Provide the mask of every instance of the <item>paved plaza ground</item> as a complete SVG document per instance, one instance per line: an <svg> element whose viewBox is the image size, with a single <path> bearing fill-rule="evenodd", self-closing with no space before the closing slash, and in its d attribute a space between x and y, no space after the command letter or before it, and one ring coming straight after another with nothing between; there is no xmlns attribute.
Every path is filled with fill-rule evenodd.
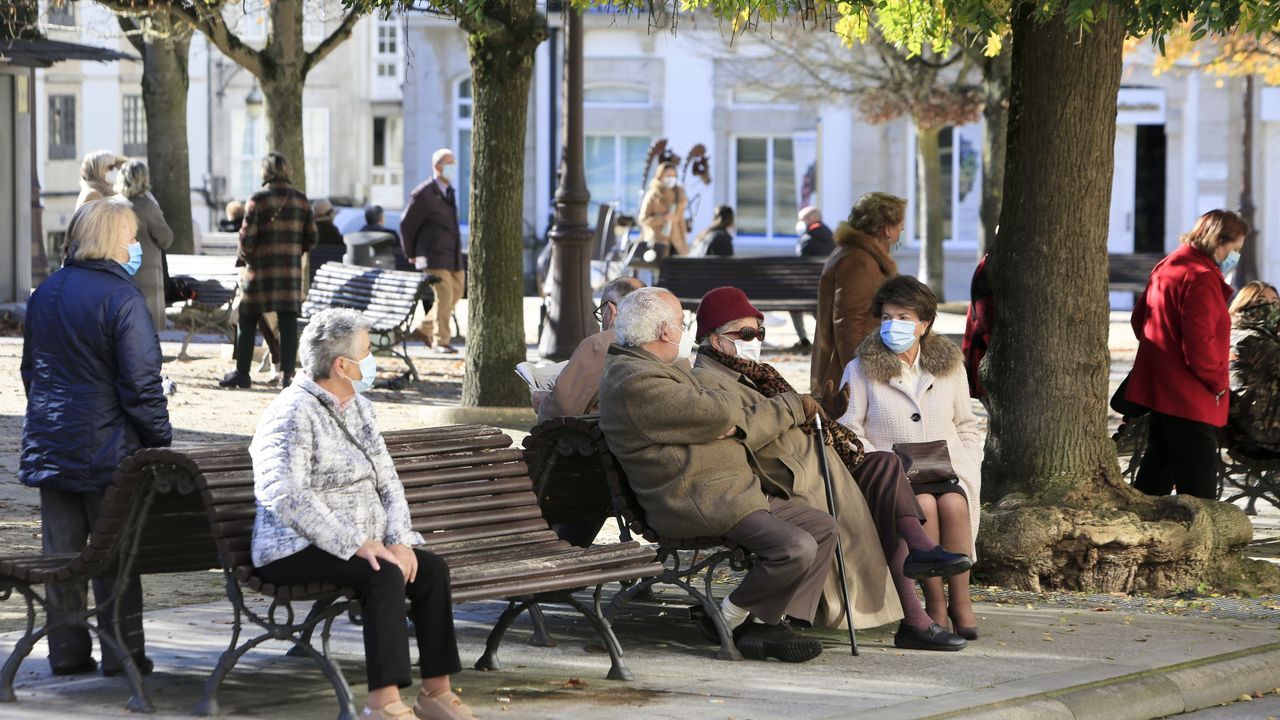
<svg viewBox="0 0 1280 720"><path fill-rule="evenodd" d="M484 674L471 669L502 603L470 603L456 607L464 671L453 680L464 698L485 718L902 718L935 717L1043 718L1155 718L1218 704L1256 693L1261 697L1190 715L1203 720L1280 716L1280 634L1280 598L1234 599L1196 595L1160 600L1127 597L1016 593L980 586L974 589L982 637L960 653L903 652L892 647L893 625L859 633L862 654L852 658L842 632L821 632L827 652L807 665L718 661L688 620L687 599L666 591L615 621L634 682L607 681L608 655L590 651L591 633L585 622L566 608L548 608L549 625L559 644L553 648L529 647L527 622L517 623L501 652L504 670ZM230 637L231 611L218 573L145 577L148 649L158 668L148 682L160 718L189 717L207 676ZM179 385L170 407L178 444L247 439L276 390L269 387L237 392L218 389L215 381L229 366L223 345L199 342L191 347L192 360L166 362L165 370ZM223 718L330 718L337 715L331 688L310 661L284 657L284 645L271 642L245 656L221 693ZM24 400L18 373L21 339L0 339L0 540L10 552L40 547L37 494L15 482ZM18 674L17 704L0 706L0 718L106 718L126 716L127 685L122 679L50 677L42 642ZM459 400L463 360L428 353L420 345L412 352L425 382L404 390L372 390L384 430L419 426ZM334 652L360 700L363 696L363 667L359 629L344 621L335 626ZM1112 323L1113 383L1123 377L1136 347L1123 312ZM1250 554L1270 557L1280 536L1280 514L1267 505L1255 519L1257 542ZM777 351L767 355L798 388L807 382L808 356ZM12 648L21 614L13 601L0 604L0 656ZM784 347L795 342L786 314L769 315L770 341ZM943 315L937 329L951 335L962 331L962 316ZM178 343L165 342L165 355L177 356Z"/></svg>

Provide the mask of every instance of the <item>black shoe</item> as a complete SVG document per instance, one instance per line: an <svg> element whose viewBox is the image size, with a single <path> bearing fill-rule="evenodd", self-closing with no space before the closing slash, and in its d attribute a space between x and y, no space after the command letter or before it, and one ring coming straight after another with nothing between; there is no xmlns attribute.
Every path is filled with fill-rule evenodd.
<svg viewBox="0 0 1280 720"><path fill-rule="evenodd" d="M55 665L51 665L52 674L56 676L66 676L93 673L97 668L97 663L94 658L89 657L79 662L69 664Z"/></svg>
<svg viewBox="0 0 1280 720"><path fill-rule="evenodd" d="M231 371L224 376L219 382L220 386L226 388L234 388L247 389L251 387L252 381L248 374L242 374L237 371Z"/></svg>
<svg viewBox="0 0 1280 720"><path fill-rule="evenodd" d="M281 382L281 387L282 389L290 387L293 381L293 375L282 377Z"/></svg>
<svg viewBox="0 0 1280 720"><path fill-rule="evenodd" d="M747 622L735 634L735 644L744 657L755 660L764 660L771 657L784 662L799 663L811 660L819 656L823 649L821 642L815 639L802 637L794 633L786 623L775 625Z"/></svg>
<svg viewBox="0 0 1280 720"><path fill-rule="evenodd" d="M711 644L719 645L721 640L712 617L704 612L698 615L697 625L704 638ZM747 624L755 624L754 616L749 615L746 621L735 628L730 629L731 637L735 642L740 635Z"/></svg>
<svg viewBox="0 0 1280 720"><path fill-rule="evenodd" d="M134 655L134 662L137 666L140 673L144 676L151 675L154 669L154 663L145 654ZM124 674L125 671L123 666L108 666L104 659L102 670L102 674L107 677L114 677Z"/></svg>
<svg viewBox="0 0 1280 720"><path fill-rule="evenodd" d="M972 561L967 555L949 552L943 549L941 545L937 545L933 549L925 551L911 550L904 561L903 572L906 577L917 580L933 577L947 577L959 574L969 570L972 566Z"/></svg>
<svg viewBox="0 0 1280 720"><path fill-rule="evenodd" d="M942 651L958 651L966 647L967 643L963 638L948 631L934 622L926 630L916 630L902 621L894 637L894 643L896 647L903 649Z"/></svg>

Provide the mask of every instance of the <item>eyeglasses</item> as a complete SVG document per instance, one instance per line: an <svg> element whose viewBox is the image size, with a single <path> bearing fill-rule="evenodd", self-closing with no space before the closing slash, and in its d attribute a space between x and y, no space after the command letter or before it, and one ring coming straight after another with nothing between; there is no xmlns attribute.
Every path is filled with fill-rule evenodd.
<svg viewBox="0 0 1280 720"><path fill-rule="evenodd" d="M593 312L595 318L598 323L603 323L603 314L604 308L608 305L613 305L612 301L605 301L595 308Z"/></svg>
<svg viewBox="0 0 1280 720"><path fill-rule="evenodd" d="M723 336L739 339L748 342L758 339L762 341L766 338L766 330L764 327L756 328L752 326L746 326L737 331L722 333Z"/></svg>

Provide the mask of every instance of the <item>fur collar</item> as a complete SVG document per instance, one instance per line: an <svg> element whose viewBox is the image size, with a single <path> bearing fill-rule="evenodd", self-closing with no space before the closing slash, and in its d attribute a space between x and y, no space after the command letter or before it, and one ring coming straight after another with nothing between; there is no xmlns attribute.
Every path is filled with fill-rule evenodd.
<svg viewBox="0 0 1280 720"><path fill-rule="evenodd" d="M870 236L855 228L846 222L840 222L834 233L834 239L837 246L867 252L877 263L884 275L897 275L896 265L880 243Z"/></svg>
<svg viewBox="0 0 1280 720"><path fill-rule="evenodd" d="M862 370L867 377L876 382L887 383L901 374L901 362L896 354L887 348L879 336L878 329L862 341L857 350L857 356L861 361ZM955 371L962 366L963 357L959 348L950 340L933 332L921 339L921 349L920 366L921 370L935 377L940 377Z"/></svg>

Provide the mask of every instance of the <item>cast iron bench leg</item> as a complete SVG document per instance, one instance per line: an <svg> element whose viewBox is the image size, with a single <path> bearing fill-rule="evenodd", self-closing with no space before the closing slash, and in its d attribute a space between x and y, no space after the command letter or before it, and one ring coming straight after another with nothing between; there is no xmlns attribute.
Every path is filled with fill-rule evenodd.
<svg viewBox="0 0 1280 720"><path fill-rule="evenodd" d="M530 604L528 608L533 629L533 632L528 642L529 645L540 647L555 647L557 644L555 640L549 633L546 627L545 618L542 610L539 604L535 602Z"/></svg>
<svg viewBox="0 0 1280 720"><path fill-rule="evenodd" d="M143 678L132 655L121 640L122 629L119 623L119 613L117 612L113 632L105 633L91 623L86 626L98 640L105 657L109 651L121 659L122 666L131 691L131 696L126 706L130 712L154 713L155 709L147 694ZM119 605L118 600L112 604L118 610Z"/></svg>
<svg viewBox="0 0 1280 720"><path fill-rule="evenodd" d="M597 585L593 598L592 606L590 608L572 595L568 596L567 601L584 616L591 625L610 655L611 666L607 679L629 681L633 679L633 675L623 662L621 647L605 615L601 610L600 596L603 585Z"/></svg>
<svg viewBox="0 0 1280 720"><path fill-rule="evenodd" d="M316 625L325 612L334 602L337 598L323 598L315 602L309 612L304 624L306 628L303 632L301 638L303 642L309 645ZM306 653L300 646L295 644L288 649L286 655L290 657L306 657Z"/></svg>
<svg viewBox="0 0 1280 720"><path fill-rule="evenodd" d="M14 590L23 596L27 607L27 620L25 633L17 642L13 650L0 670L0 702L15 702L16 698L13 688L13 681L22 662L31 652L35 644L43 638L48 629L47 625L35 630L35 595L28 586L15 584L3 588L0 592L0 601L7 600Z"/></svg>
<svg viewBox="0 0 1280 720"><path fill-rule="evenodd" d="M515 621L526 609L530 605L530 601L518 602L510 599L507 607L503 612L488 636L484 653L476 662L474 667L478 670L485 671L499 670L502 666L497 656L497 652L505 633Z"/></svg>

